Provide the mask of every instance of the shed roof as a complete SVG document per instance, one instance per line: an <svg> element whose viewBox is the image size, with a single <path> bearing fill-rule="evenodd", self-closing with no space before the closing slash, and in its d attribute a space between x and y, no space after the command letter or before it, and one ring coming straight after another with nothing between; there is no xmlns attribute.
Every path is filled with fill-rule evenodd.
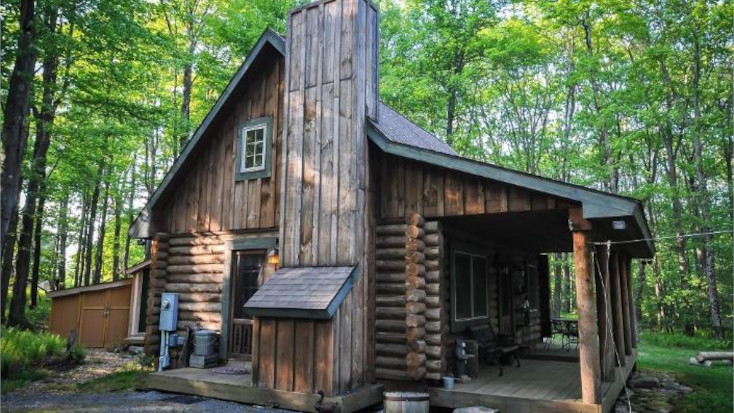
<svg viewBox="0 0 734 413"><path fill-rule="evenodd" d="M245 312L254 316L272 317L330 319L350 290L358 274L357 266L326 266L324 267L311 267L283 268L274 273L244 305Z"/></svg>
<svg viewBox="0 0 734 413"><path fill-rule="evenodd" d="M77 294L85 292L96 291L117 288L127 286L133 283L132 277L127 279L85 286L49 292L48 291L47 296L51 298L55 298Z"/></svg>

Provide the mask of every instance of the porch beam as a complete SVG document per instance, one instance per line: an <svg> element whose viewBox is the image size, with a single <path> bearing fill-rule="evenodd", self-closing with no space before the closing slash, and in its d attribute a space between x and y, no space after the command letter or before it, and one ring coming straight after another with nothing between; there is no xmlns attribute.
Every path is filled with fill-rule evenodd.
<svg viewBox="0 0 734 413"><path fill-rule="evenodd" d="M629 308L630 320L631 344L632 348L637 348L637 343L638 339L637 334L637 321L635 300L634 293L633 281L632 277L631 258L627 258L625 267L627 276L628 286L628 297L629 295L628 304Z"/></svg>
<svg viewBox="0 0 734 413"><path fill-rule="evenodd" d="M596 250L596 272L597 276L596 280L597 306L599 338L599 342L601 357L601 363L602 379L608 382L614 380L615 376L614 344L612 338L613 323L611 319L612 316L611 303L609 267L609 258L608 251L606 246L599 246Z"/></svg>
<svg viewBox="0 0 734 413"><path fill-rule="evenodd" d="M628 269L627 267L628 257L620 257L619 263L620 271L619 271L621 286L621 295L623 302L622 310L624 334L624 355L632 355L632 339L630 313L630 288L628 284Z"/></svg>
<svg viewBox="0 0 734 413"><path fill-rule="evenodd" d="M611 280L611 290L613 302L614 339L619 360L619 366L626 366L626 360L624 356L625 352L625 340L623 314L623 300L621 291L620 272L619 268L621 261L617 253L613 253L610 261L611 265L610 282Z"/></svg>
<svg viewBox="0 0 734 413"><path fill-rule="evenodd" d="M596 301L594 291L594 281L592 270L592 264L589 232L592 228L591 223L583 218L582 208L572 208L569 212L569 221L570 227L573 232L573 245L575 265L575 278L577 297L579 346L579 360L581 380L582 399L585 404L601 404L602 400L599 343L599 334L597 320Z"/></svg>

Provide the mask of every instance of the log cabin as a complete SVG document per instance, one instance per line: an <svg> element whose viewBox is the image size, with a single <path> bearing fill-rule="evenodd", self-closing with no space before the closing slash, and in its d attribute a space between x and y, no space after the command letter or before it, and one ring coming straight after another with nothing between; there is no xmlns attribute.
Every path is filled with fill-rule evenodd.
<svg viewBox="0 0 734 413"><path fill-rule="evenodd" d="M288 14L286 36L266 30L130 228L131 237L148 240L151 246L146 321L146 350L156 355L160 344L159 322L161 292L179 293L178 331L201 327L218 331L220 360L245 359L251 366L251 374L226 376L186 367L173 356L172 369L151 375L151 388L314 412L320 390L344 412L354 412L381 401L383 389L415 389L429 392L431 405L450 408L481 405L509 411L609 412L635 364L637 343L630 266L633 259L653 257L655 251L640 201L460 157L453 149L379 100L379 11L369 0L322 0L293 9ZM513 336L527 360L498 377L495 366L473 364L473 380L445 390L438 385L443 376L454 374L454 347L457 339L470 339L470 327L484 325ZM548 253L573 253L578 317L578 345L548 357L543 338L551 336Z"/></svg>

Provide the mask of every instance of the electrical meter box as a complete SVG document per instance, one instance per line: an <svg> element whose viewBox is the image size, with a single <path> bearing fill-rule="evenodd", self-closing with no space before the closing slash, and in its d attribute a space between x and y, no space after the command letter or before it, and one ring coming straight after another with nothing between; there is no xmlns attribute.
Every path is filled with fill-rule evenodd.
<svg viewBox="0 0 734 413"><path fill-rule="evenodd" d="M177 293L161 293L161 303L159 323L159 329L162 331L176 331L179 298Z"/></svg>

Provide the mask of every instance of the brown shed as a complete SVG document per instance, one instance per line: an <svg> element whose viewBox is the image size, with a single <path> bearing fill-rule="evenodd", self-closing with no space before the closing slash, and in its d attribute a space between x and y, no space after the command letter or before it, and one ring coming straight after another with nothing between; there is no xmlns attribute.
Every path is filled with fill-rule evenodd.
<svg viewBox="0 0 734 413"><path fill-rule="evenodd" d="M79 343L86 347L107 347L122 343L128 334L133 278L124 280L51 292L47 294L52 300L49 326L52 333L67 336L71 330L76 330Z"/></svg>

